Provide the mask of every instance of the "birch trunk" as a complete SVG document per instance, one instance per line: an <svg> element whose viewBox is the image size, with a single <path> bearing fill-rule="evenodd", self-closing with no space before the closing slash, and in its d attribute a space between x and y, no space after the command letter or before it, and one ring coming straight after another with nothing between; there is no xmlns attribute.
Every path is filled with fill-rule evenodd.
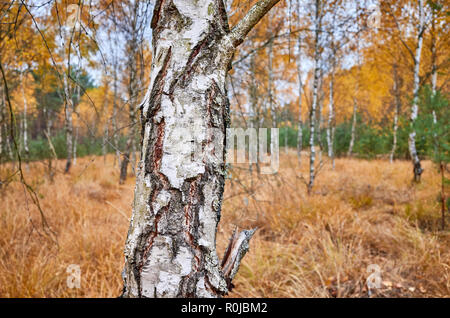
<svg viewBox="0 0 450 318"><path fill-rule="evenodd" d="M113 107L112 124L113 136L113 140L117 162L119 169L121 166L120 156L119 145L119 135L117 129L117 118L118 114L117 99L118 92L117 77L117 65L118 64L114 65L113 74Z"/></svg>
<svg viewBox="0 0 450 318"><path fill-rule="evenodd" d="M61 26L60 33L62 44L62 59L63 63L68 63L66 71L64 67L62 72L63 79L62 83L63 87L65 118L66 145L67 158L66 159L65 173L69 172L72 164L73 150L73 123L72 116L74 108L73 102L70 93L70 89L68 81L69 73L70 69L69 60L70 56L68 52L70 52L70 47L71 39L68 38L68 31L66 30L66 26ZM71 35L73 35L73 28Z"/></svg>
<svg viewBox="0 0 450 318"><path fill-rule="evenodd" d="M334 116L334 68L333 68L330 81L329 96L329 110L327 128L327 139L328 157L331 159L332 163L332 167L334 170L335 166L334 153L334 121L335 123Z"/></svg>
<svg viewBox="0 0 450 318"><path fill-rule="evenodd" d="M320 71L320 66L319 59L320 61L319 50L319 31L321 23L320 22L320 1L316 0L315 5L315 24L314 57L314 68L313 91L313 99L311 107L310 116L310 139L309 143L310 149L310 176L308 186L308 193L311 193L314 184L315 176L315 144L314 140L315 134L316 114L316 110L318 102L318 94Z"/></svg>
<svg viewBox="0 0 450 318"><path fill-rule="evenodd" d="M252 54L251 58L250 63L251 78L249 87L250 107L251 116L250 125L251 129L255 127L255 123L258 126L259 119L256 115L258 111L257 109L258 105L258 92L256 80L256 73L255 54ZM251 176L252 187L253 189L253 182L252 167L253 163L249 160L249 167ZM258 175L259 175L260 171L258 160L255 164Z"/></svg>
<svg viewBox="0 0 450 318"><path fill-rule="evenodd" d="M272 127L275 128L277 124L276 120L277 120L275 111L275 107L273 101L273 41L270 41L268 48L268 90L269 108L271 113L271 117Z"/></svg>
<svg viewBox="0 0 450 318"><path fill-rule="evenodd" d="M287 155L288 151L288 137L289 129L287 126L285 129L284 144L285 142L285 152Z"/></svg>
<svg viewBox="0 0 450 318"><path fill-rule="evenodd" d="M141 156L137 175L132 217L125 248L124 286L123 297L219 297L227 293L232 287L231 282L247 249L253 231L234 232L222 263L218 258L216 248L216 232L220 216L225 177L225 146L215 150L215 146L225 144L225 130L229 123L229 107L225 83L233 53L249 31L278 0L263 0L254 5L247 15L230 31L223 2L215 0L184 1L180 0L161 0L156 2L151 25L153 30L152 43L153 57L149 88L141 108L142 141ZM198 149L192 157L191 143L194 139Z"/></svg>
<svg viewBox="0 0 450 318"><path fill-rule="evenodd" d="M296 61L298 80L298 84L299 100L298 109L299 113L298 117L298 121L297 150L298 162L300 166L301 164L301 154L303 143L302 145L303 138L302 131L303 127L302 118L302 97L303 87L302 83L301 62L301 47L302 43L301 36L299 35L297 44L298 46L298 53Z"/></svg>
<svg viewBox="0 0 450 318"><path fill-rule="evenodd" d="M353 113L352 118L351 137L348 151L347 156L351 157L352 156L355 138L356 131L357 115L357 105L356 96L354 99Z"/></svg>
<svg viewBox="0 0 450 318"><path fill-rule="evenodd" d="M361 69L360 52L360 30L361 32L359 19L360 9L360 5L359 1L356 1L356 11L358 15L357 22L357 32L356 43L357 65L357 75L355 87L355 94L353 98L353 111L352 118L351 137L349 147L347 154L348 158L352 156L355 139L357 119L357 110L358 104L357 104L359 89L359 85Z"/></svg>
<svg viewBox="0 0 450 318"><path fill-rule="evenodd" d="M433 17L432 22L432 26L431 37L432 35L431 44L431 48L432 70L431 75L432 93L434 97L436 95L437 81L437 67L436 62L437 64L436 40L435 19L434 15ZM436 112L433 108L432 113L433 121L433 125L437 125L437 119ZM435 143L434 150L436 154L438 152L437 147L438 149L436 142ZM434 133L434 139L436 140L437 138L436 133Z"/></svg>
<svg viewBox="0 0 450 318"><path fill-rule="evenodd" d="M25 88L25 84L24 79L22 71L20 74L21 86L21 91L24 105L23 114L23 141L25 154L26 154L28 158L29 151L28 142L28 135L27 130L28 132L27 114L28 102L26 97Z"/></svg>
<svg viewBox="0 0 450 318"><path fill-rule="evenodd" d="M65 120L66 142L66 146L67 156L66 160L65 173L68 173L70 169L72 164L73 150L73 120L72 122L73 106L72 100L70 97L68 82L68 76L65 71L63 74L63 85L65 104Z"/></svg>
<svg viewBox="0 0 450 318"><path fill-rule="evenodd" d="M416 133L414 125L418 115L418 103L420 84L419 71L420 73L421 50L422 52L423 39L425 28L423 0L419 0L419 21L418 30L417 43L414 61L414 74L413 101L411 111L410 123L411 127L411 131L409 135L409 149L411 158L413 165L414 179L416 182L420 182L420 178L423 171L416 147Z"/></svg>
<svg viewBox="0 0 450 318"><path fill-rule="evenodd" d="M323 77L322 73L321 71L319 89L320 95L318 103L319 108L318 110L319 116L317 126L317 141L319 145L319 153L318 155L319 163L322 163L322 154L323 148L322 137L321 133L323 122L323 94L322 96L323 89L322 91Z"/></svg>
<svg viewBox="0 0 450 318"><path fill-rule="evenodd" d="M75 130L74 144L73 149L73 165L75 166L77 162L77 149L78 133L78 127L76 127Z"/></svg>

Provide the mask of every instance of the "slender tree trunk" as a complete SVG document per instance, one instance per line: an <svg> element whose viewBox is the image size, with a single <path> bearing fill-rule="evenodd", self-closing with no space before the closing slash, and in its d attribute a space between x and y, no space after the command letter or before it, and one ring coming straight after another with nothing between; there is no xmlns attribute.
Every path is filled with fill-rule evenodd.
<svg viewBox="0 0 450 318"><path fill-rule="evenodd" d="M410 121L411 127L411 131L409 135L409 148L411 159L413 163L414 179L416 182L420 182L421 175L423 171L416 147L416 133L414 125L418 115L418 104L420 84L420 80L419 76L420 68L421 55L423 40L424 33L425 29L424 8L423 0L419 0L419 21L417 43L414 61L414 76L413 99Z"/></svg>
<svg viewBox="0 0 450 318"><path fill-rule="evenodd" d="M434 97L436 95L437 81L437 62L436 41L435 19L433 16L432 23L431 37L432 35L431 44L431 48L432 70L431 75L432 93ZM433 121L433 125L437 125L437 119L436 112L433 108L432 113ZM434 148L435 154L438 150L436 144ZM436 141L437 138L436 133L434 133L434 137Z"/></svg>
<svg viewBox="0 0 450 318"><path fill-rule="evenodd" d="M76 127L75 130L74 144L73 153L73 165L75 166L77 162L77 149L78 133L78 127Z"/></svg>
<svg viewBox="0 0 450 318"><path fill-rule="evenodd" d="M399 112L400 108L398 103L396 103L394 118L393 135L393 144L392 149L390 155L390 163L393 163L394 158L397 145L397 140L398 122Z"/></svg>
<svg viewBox="0 0 450 318"><path fill-rule="evenodd" d="M3 85L0 85L1 98L2 106L0 110L2 117L2 122L4 121L4 124L0 126L0 131L2 127L5 131L5 143L4 147L5 147L4 151L8 154L9 158L12 162L13 166L15 167L14 153L13 152L10 142L10 138L12 138L9 133L8 121L9 120L5 120L7 118L6 111L6 95L3 88ZM3 145L4 144L0 144L0 149Z"/></svg>
<svg viewBox="0 0 450 318"><path fill-rule="evenodd" d="M333 67L330 80L329 97L329 110L327 128L327 140L328 156L331 160L332 162L332 166L333 170L335 167L334 152L334 136L333 129L335 120L334 119L334 67Z"/></svg>
<svg viewBox="0 0 450 318"><path fill-rule="evenodd" d="M72 118L73 110L73 105L72 100L70 97L68 82L67 76L68 76L66 72L64 72L63 77L63 85L65 104L65 120L66 142L67 157L66 160L65 173L68 173L70 169L72 164L73 152L73 122Z"/></svg>
<svg viewBox="0 0 450 318"><path fill-rule="evenodd" d="M352 156L355 138L356 131L357 115L357 103L356 98L354 98L354 102L352 120L351 133L351 137L348 151L347 156Z"/></svg>
<svg viewBox="0 0 450 318"><path fill-rule="evenodd" d="M441 220L442 230L445 230L445 218L446 204L445 185L445 171L444 162L441 161L440 163L441 183Z"/></svg>
<svg viewBox="0 0 450 318"><path fill-rule="evenodd" d="M117 75L117 64L115 64L113 70L113 107L112 122L113 140L117 162L120 169L121 165L120 156L119 145L119 134L117 130L117 118L118 114L117 99L118 94Z"/></svg>
<svg viewBox="0 0 450 318"><path fill-rule="evenodd" d="M127 176L127 170L128 164L130 160L131 145L132 141L131 137L129 135L126 145L126 149L122 156L121 165L120 171L119 184L124 184L126 180Z"/></svg>
<svg viewBox="0 0 450 318"><path fill-rule="evenodd" d="M360 50L360 30L361 32L359 19L360 9L360 5L359 1L356 1L356 11L358 16L357 21L356 49L357 59L357 75L355 89L355 94L353 98L353 108L352 121L351 134L351 138L347 154L348 158L352 156L355 139L356 131L357 117L357 113L359 89L360 75L361 71Z"/></svg>
<svg viewBox="0 0 450 318"><path fill-rule="evenodd" d="M44 131L44 135L46 136L50 149L52 152L54 159L57 160L57 155L55 149L51 140L51 130L52 120L48 119L46 124L46 128ZM52 165L52 157L51 154L48 158L48 164L47 166L49 179L51 183L53 182L54 174L54 173Z"/></svg>
<svg viewBox="0 0 450 318"><path fill-rule="evenodd" d="M289 130L288 125L287 127L286 125L284 138L285 150L286 155L288 152L288 136ZM285 124L287 125L287 123Z"/></svg>
<svg viewBox="0 0 450 318"><path fill-rule="evenodd" d="M27 113L28 103L25 91L25 84L23 74L21 71L20 75L22 96L24 104L23 115L23 140L24 150L27 157L28 157L29 153L28 140L28 132Z"/></svg>
<svg viewBox="0 0 450 318"><path fill-rule="evenodd" d="M268 47L268 97L270 113L271 113L272 127L276 127L276 118L273 100L273 94L272 90L273 82L273 41L270 41Z"/></svg>
<svg viewBox="0 0 450 318"><path fill-rule="evenodd" d="M311 107L310 116L310 139L309 143L310 149L310 176L308 186L308 193L311 193L314 184L315 178L315 141L314 143L315 136L316 110L318 102L318 95L320 71L320 66L319 39L321 23L320 22L320 1L316 0L315 5L315 19L314 62L314 68L313 91L313 99Z"/></svg>
<svg viewBox="0 0 450 318"><path fill-rule="evenodd" d="M256 116L258 104L258 90L256 80L256 73L255 54L252 54L250 62L251 79L249 87L250 107L251 116L250 125L251 129L255 127L255 124L258 125L258 121ZM249 167L252 178L251 182L253 184L252 167L253 165L251 161L249 161ZM260 173L259 162L258 161L254 164L256 165L256 169L258 176Z"/></svg>
<svg viewBox="0 0 450 318"><path fill-rule="evenodd" d="M133 3L133 14L131 28L134 32L131 39L130 43L128 60L129 78L128 92L129 106L129 120L130 124L128 134L126 148L122 158L119 183L123 184L127 177L128 164L132 161L132 155L136 150L135 144L136 130L137 90L137 82L138 78L137 69L138 41L137 34L138 2Z"/></svg>
<svg viewBox="0 0 450 318"><path fill-rule="evenodd" d="M395 106L394 120L393 133L393 144L392 149L390 155L390 163L393 163L394 158L397 145L398 120L399 114L400 114L401 102L400 97L399 86L398 82L399 82L397 70L397 66L396 63L393 67L394 71L394 84Z"/></svg>
<svg viewBox="0 0 450 318"><path fill-rule="evenodd" d="M301 36L299 35L297 43L298 47L298 53L296 61L298 81L298 86L299 100L298 109L299 113L298 116L298 120L297 127L298 125L297 146L297 152L298 162L300 166L301 164L301 154L303 143L303 138L302 131L303 127L302 118L302 100L303 86L302 82L301 63L301 47L302 43Z"/></svg>
<svg viewBox="0 0 450 318"><path fill-rule="evenodd" d="M106 121L104 127L103 135L102 150L102 154L104 158L104 163L106 163L107 148L107 144L109 137L109 128L108 121Z"/></svg>
<svg viewBox="0 0 450 318"><path fill-rule="evenodd" d="M317 122L317 140L319 147L319 151L318 155L319 163L322 163L322 153L323 149L322 136L321 132L323 124L323 99L322 92L323 92L322 88L322 84L323 78L322 73L321 71L320 80L319 93L320 95L318 103L319 108L318 110L319 116Z"/></svg>
<svg viewBox="0 0 450 318"><path fill-rule="evenodd" d="M229 123L229 106L226 89L226 77L234 51L249 31L272 6L276 4L278 0L265 0L258 2L240 22L229 32L224 2L212 0L185 1L166 0L156 2L152 22L153 60L149 89L142 107L142 149L136 183L133 211L125 249L124 288L123 297L218 297L227 293L231 287L231 282L247 249L253 231L235 232L222 262L218 258L216 248L216 232L220 215L225 176L225 130ZM192 146L193 139L198 146L193 157Z"/></svg>

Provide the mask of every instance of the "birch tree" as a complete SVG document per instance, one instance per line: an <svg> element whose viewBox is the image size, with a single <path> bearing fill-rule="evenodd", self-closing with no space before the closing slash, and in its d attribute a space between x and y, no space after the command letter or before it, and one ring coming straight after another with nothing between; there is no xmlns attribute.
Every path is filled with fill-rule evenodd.
<svg viewBox="0 0 450 318"><path fill-rule="evenodd" d="M329 89L329 109L327 127L327 138L328 156L332 162L332 168L335 169L334 150L334 133L335 129L334 127L335 123L334 104L334 87L335 65L335 51L333 53L330 78Z"/></svg>
<svg viewBox="0 0 450 318"><path fill-rule="evenodd" d="M393 20L398 32L398 37L403 45L407 50L413 62L413 88L412 93L413 99L411 107L410 122L410 131L408 141L408 146L409 152L413 165L414 181L419 182L423 171L416 147L416 133L415 124L419 110L418 104L419 100L420 78L420 72L422 49L426 27L425 14L425 7L424 0L417 0L417 4L407 7L411 10L402 10L404 4L400 3L400 8L395 6L391 3L385 5ZM409 33L401 28L397 15L402 15L397 12L403 13L403 12L411 11L416 18L408 17L410 21L414 21L412 26L415 30L414 49L412 49L405 39L403 33Z"/></svg>
<svg viewBox="0 0 450 318"><path fill-rule="evenodd" d="M155 4L152 21L152 66L149 88L141 107L142 130L141 155L137 175L132 217L125 248L124 286L123 297L219 297L227 293L232 287L231 282L248 247L253 230L234 233L221 263L216 252L216 232L220 216L225 177L225 146L216 156L213 148L214 138L219 138L221 144L225 144L225 130L229 123L229 107L226 89L226 77L235 50L249 32L258 22L279 0L262 0L256 3L240 21L230 30L223 0L182 1L178 0L158 0ZM191 158L190 139L186 140L186 134L180 135L180 130L194 137L202 146L197 157ZM221 132L220 136L204 133L213 128Z"/></svg>
<svg viewBox="0 0 450 318"><path fill-rule="evenodd" d="M416 147L416 132L414 126L416 120L418 115L418 103L420 84L420 80L419 76L420 68L421 55L423 42L423 38L426 26L425 23L424 4L424 0L418 0L418 12L419 18L417 29L417 42L414 59L413 101L411 111L411 131L409 135L409 149L411 158L413 162L414 170L414 180L418 182L420 178L423 171Z"/></svg>
<svg viewBox="0 0 450 318"><path fill-rule="evenodd" d="M310 138L309 142L310 152L310 167L309 171L308 194L312 191L315 179L315 144L314 140L315 136L316 116L316 111L319 100L319 92L320 70L320 32L322 21L321 6L322 4L320 0L315 0L314 5L314 49L313 53L314 61L313 89L313 98L310 113Z"/></svg>
<svg viewBox="0 0 450 318"><path fill-rule="evenodd" d="M23 119L22 123L23 145L24 149L27 159L29 155L28 136L28 114L27 116L28 110L28 101L27 96L25 90L25 84L26 73L24 78L24 74L26 71L26 67L25 69L20 71L21 92L23 101Z"/></svg>
<svg viewBox="0 0 450 318"><path fill-rule="evenodd" d="M352 119L351 134L349 146L347 156L352 156L354 144L355 143L356 127L357 121L358 101L359 85L361 68L360 51L360 35L361 31L359 18L360 12L359 2L356 0L356 13L357 17L356 21L357 25L356 38L356 49L357 71L354 97L353 98L353 106Z"/></svg>
<svg viewBox="0 0 450 318"><path fill-rule="evenodd" d="M302 39L300 32L297 41L297 49L298 51L296 61L298 80L298 95L299 93L298 110L299 114L298 115L297 128L298 126L297 145L297 154L299 166L301 163L301 156L303 136L302 131L303 127L302 116L302 96L303 90L302 73L301 69Z"/></svg>

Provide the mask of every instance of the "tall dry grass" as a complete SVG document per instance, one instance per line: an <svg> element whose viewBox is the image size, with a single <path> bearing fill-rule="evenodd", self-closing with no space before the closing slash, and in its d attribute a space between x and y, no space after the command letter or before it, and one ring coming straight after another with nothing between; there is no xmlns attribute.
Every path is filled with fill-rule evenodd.
<svg viewBox="0 0 450 318"><path fill-rule="evenodd" d="M450 256L448 231L439 231L439 204L437 197L439 190L439 176L429 161L424 163L425 170L422 183L418 185L411 184L411 166L409 162L366 161L353 159L337 159L334 172L327 163L319 174L313 193L308 197L302 177L308 175L306 163L299 169L295 154L282 155L278 174L258 177L254 171L252 177L244 166L235 167L227 181L221 221L218 234L219 251L223 250L234 227L250 228L258 227L249 251L235 280L235 288L229 296L234 297L367 297L367 269L370 264L377 264L381 270L382 287L373 291L372 296L417 297L444 297L450 295ZM57 234L58 246L48 238L41 227L39 214L20 182L14 182L0 190L0 297L117 297L121 291L121 273L123 262L123 249L127 231L135 181L131 178L123 186L118 185L118 169L114 165L113 156L109 156L105 164L102 157L81 158L68 176L59 172L51 183L47 177L44 163L32 163L26 176L37 192L48 223ZM72 263L81 267L81 289L67 288L67 268ZM7 166L3 166L0 172L6 173ZM60 161L57 166L62 169L64 162Z"/></svg>

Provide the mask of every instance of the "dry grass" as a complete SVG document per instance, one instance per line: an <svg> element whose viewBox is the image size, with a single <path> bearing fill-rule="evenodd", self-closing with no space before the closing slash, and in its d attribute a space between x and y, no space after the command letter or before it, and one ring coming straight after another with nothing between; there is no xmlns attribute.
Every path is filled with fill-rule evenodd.
<svg viewBox="0 0 450 318"><path fill-rule="evenodd" d="M307 165L298 170L294 153L281 157L279 174L272 176L253 176L253 185L248 171L236 167L232 174L234 180L227 180L226 192L218 238L219 251L223 250L234 227L258 227L249 252L240 268L231 297L366 297L367 266L376 263L381 267L382 287L372 295L400 297L445 297L450 295L450 256L448 231L438 231L439 207L436 197L439 192L439 177L429 161L424 163L425 171L421 185L411 185L411 166L409 162L365 161L353 159L339 159L333 172L327 163L319 175L313 195L308 196L300 174L306 175ZM0 297L116 297L120 294L124 244L127 231L135 180L130 178L125 185L118 186L118 174L111 155L104 164L102 157L81 158L69 176L58 172L52 184L46 176L44 163L32 163L27 175L37 191L48 221L58 236L58 247L41 233L39 214L26 195L23 186L16 181L0 191ZM80 289L68 289L66 268L71 264L80 264L82 280ZM62 168L65 163L59 162L57 167ZM5 165L0 171L5 173Z"/></svg>

